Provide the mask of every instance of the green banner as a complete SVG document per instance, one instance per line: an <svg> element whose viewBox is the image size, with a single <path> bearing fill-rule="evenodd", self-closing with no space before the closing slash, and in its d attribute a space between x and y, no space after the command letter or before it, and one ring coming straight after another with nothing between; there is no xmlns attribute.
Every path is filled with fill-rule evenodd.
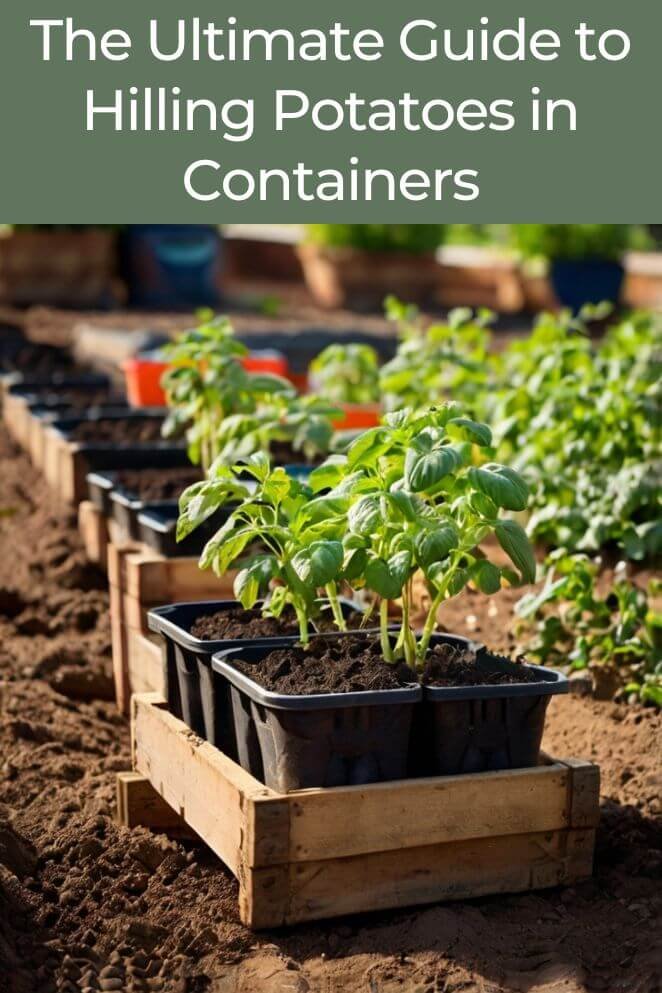
<svg viewBox="0 0 662 993"><path fill-rule="evenodd" d="M662 5L647 2L513 0L449 3L414 0L406 5L338 0L333 4L244 0L243 4L156 0L6 0L0 12L0 180L0 219L9 223L296 221L638 222L656 218L662 138L659 104L659 52L662 33Z"/></svg>

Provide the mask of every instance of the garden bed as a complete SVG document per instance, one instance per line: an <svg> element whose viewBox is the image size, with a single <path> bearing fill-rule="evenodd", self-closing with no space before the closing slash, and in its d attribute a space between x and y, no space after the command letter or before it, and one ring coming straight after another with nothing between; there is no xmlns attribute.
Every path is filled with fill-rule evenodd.
<svg viewBox="0 0 662 993"><path fill-rule="evenodd" d="M168 713L157 696L138 696L133 701L132 727L134 766L228 866L240 882L239 905L242 921L251 928L263 928L372 910L572 884L590 875L598 813L599 770L592 763L553 761L533 769L290 793L285 796L265 788L214 747L193 737L188 727Z"/></svg>
<svg viewBox="0 0 662 993"><path fill-rule="evenodd" d="M94 988L107 968L126 990L143 974L163 993L220 988L275 991L329 986L339 993L354 993L371 983L380 993L436 986L471 993L510 993L523 989L654 990L659 972L659 875L662 870L659 794L660 716L653 709L573 697L551 703L544 745L554 755L582 755L600 764L603 793L594 878L574 886L391 911L259 934L247 930L238 919L238 883L206 846L168 841L162 832L173 820L151 833L137 826L131 833L114 823L116 773L131 766L127 727L109 697L112 692L107 592L89 586L97 572L83 561L83 551L69 514L56 512L48 486L0 430L0 505L16 508L13 519L0 524L0 586L2 590L0 674L3 684L0 742L3 757L0 927L0 971L10 977L10 993L51 986L78 987L84 975ZM505 590L495 598L468 591L451 604L451 627L508 651L515 590ZM36 602L54 629L47 635L24 634Z"/></svg>

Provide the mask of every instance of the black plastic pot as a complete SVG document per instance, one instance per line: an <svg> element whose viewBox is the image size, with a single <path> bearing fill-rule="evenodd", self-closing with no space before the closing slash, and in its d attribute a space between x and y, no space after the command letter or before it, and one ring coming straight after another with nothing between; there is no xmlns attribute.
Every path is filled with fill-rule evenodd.
<svg viewBox="0 0 662 993"><path fill-rule="evenodd" d="M142 454L132 452L127 457L126 463L116 469L90 472L87 477L88 490L90 499L106 516L111 517L113 510L111 496L112 492L125 492L118 484L117 477L121 470L136 470L144 468L159 469L184 468L191 465L186 450L182 445L177 447L160 448L151 453L148 467ZM163 505L174 508L173 512L176 518L178 512L176 501L162 501ZM136 513L135 532L134 537L138 538L138 526ZM141 510L148 503L141 503Z"/></svg>
<svg viewBox="0 0 662 993"><path fill-rule="evenodd" d="M148 612L148 625L151 630L161 635L163 640L166 677L166 697L170 710L196 732L234 759L238 756L236 739L230 704L229 686L225 680L214 676L212 670L212 656L227 649L253 645L273 647L297 643L298 635L240 641L227 639L208 641L196 638L189 632L199 617L238 607L237 601L225 600L174 604L154 609ZM349 601L343 599L342 604L345 615L360 609ZM330 632L326 637L337 636Z"/></svg>
<svg viewBox="0 0 662 993"><path fill-rule="evenodd" d="M214 671L231 685L232 708L240 764L268 787L282 793L311 788L366 784L405 778L408 774L410 735L415 709L422 699L422 688L416 684L392 690L294 696L267 691L231 665L234 658L257 664L272 650L274 646L248 645L215 653L212 664ZM362 637L366 635L351 633L342 637Z"/></svg>
<svg viewBox="0 0 662 993"><path fill-rule="evenodd" d="M586 304L596 304L606 301L616 304L619 299L624 276L624 268L619 262L597 259L585 259L581 260L556 260L552 262L550 276L555 295L562 306L571 308L576 313Z"/></svg>
<svg viewBox="0 0 662 993"><path fill-rule="evenodd" d="M177 542L176 537L178 506L174 501L145 504L143 510L137 510L136 540L141 541L158 553L168 558L183 557L199 557L208 541L225 522L234 508L230 506L221 508L181 542Z"/></svg>
<svg viewBox="0 0 662 993"><path fill-rule="evenodd" d="M415 747L418 775L448 775L530 767L538 764L546 710L551 696L568 692L568 679L561 672L538 666L527 666L540 676L537 682L459 687L442 687L424 686L422 720L418 726ZM505 667L516 673L520 666L503 657L493 655L481 648L477 653L476 662L486 673Z"/></svg>
<svg viewBox="0 0 662 993"><path fill-rule="evenodd" d="M58 393L76 390L93 392L112 386L109 377L103 374L82 374L78 375L58 373L50 377L29 377L22 374L16 374L12 373L8 390L11 394L24 396L35 402L42 401L46 395L56 401Z"/></svg>
<svg viewBox="0 0 662 993"><path fill-rule="evenodd" d="M95 408L93 416L87 417L67 417L54 421L51 426L52 430L64 441L75 444L77 450L84 456L87 473L101 470L133 468L151 466L156 458L160 458L166 453L172 453L172 457L176 460L186 453L186 442L169 440L120 444L108 442L76 441L72 436L75 427L84 421L93 420L117 420L150 419L163 414L161 409L144 408L139 410L110 408Z"/></svg>

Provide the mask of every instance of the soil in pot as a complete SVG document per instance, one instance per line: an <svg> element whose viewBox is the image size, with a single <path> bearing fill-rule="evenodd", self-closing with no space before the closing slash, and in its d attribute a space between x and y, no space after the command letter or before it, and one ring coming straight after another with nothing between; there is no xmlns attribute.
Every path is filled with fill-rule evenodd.
<svg viewBox="0 0 662 993"><path fill-rule="evenodd" d="M414 709L421 698L421 687L412 683L414 676L405 666L384 664L378 639L371 635L351 634L333 639L319 637L312 640L307 650L297 646L246 646L216 654L212 662L216 677L231 684L232 707L239 760L244 768L275 791L284 792L312 788L356 785L400 779L407 775L410 734Z"/></svg>
<svg viewBox="0 0 662 993"><path fill-rule="evenodd" d="M115 405L122 406L126 403L125 398L120 394L114 393L110 388L100 388L94 391L74 388L55 393L48 388L41 391L35 391L35 397L38 403L46 406L53 404L59 407L67 407L74 411L85 410L94 406L111 406Z"/></svg>
<svg viewBox="0 0 662 993"><path fill-rule="evenodd" d="M115 482L116 487L123 490L128 495L144 503L177 500L185 489L202 479L201 470L188 466L171 468L135 469L119 470L116 475Z"/></svg>
<svg viewBox="0 0 662 993"><path fill-rule="evenodd" d="M325 455L319 455L309 458L301 451L295 451L292 445L288 442L276 442L270 443L269 452L272 464L277 466L298 465L305 465L316 466L321 464L327 456Z"/></svg>
<svg viewBox="0 0 662 993"><path fill-rule="evenodd" d="M197 618L191 628L191 635L205 641L236 640L248 640L288 636L297 637L299 633L299 626L293 609L286 609L279 618L263 616L260 610L256 609L247 610L238 606L231 609L217 612ZM338 631L331 616L326 614L315 620L315 629L320 632ZM351 613L345 618L349 629L359 629L364 616L359 613Z"/></svg>
<svg viewBox="0 0 662 993"><path fill-rule="evenodd" d="M423 676L424 685L440 687L444 686L448 687L502 685L539 682L540 678L535 670L527 667L523 658L519 658L513 662L509 668L496 666L490 670L477 666L477 657L475 652L459 648L449 643L440 643L431 647Z"/></svg>
<svg viewBox="0 0 662 993"><path fill-rule="evenodd" d="M274 650L257 665L238 659L233 662L234 666L263 688L271 692L296 696L320 694L335 694L398 689L416 682L416 675L404 664L384 664L379 639L349 638L330 640L321 638L313 639L307 650L297 646Z"/></svg>
<svg viewBox="0 0 662 993"><path fill-rule="evenodd" d="M124 445L128 443L145 443L161 441L162 418L146 418L108 419L101 418L83 421L76 425L68 433L68 440L91 443L102 443Z"/></svg>

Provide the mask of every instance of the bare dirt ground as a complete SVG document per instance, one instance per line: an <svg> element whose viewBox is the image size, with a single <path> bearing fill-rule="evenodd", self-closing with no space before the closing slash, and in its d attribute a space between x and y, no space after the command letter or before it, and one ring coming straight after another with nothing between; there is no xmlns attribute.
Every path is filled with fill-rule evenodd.
<svg viewBox="0 0 662 993"><path fill-rule="evenodd" d="M662 832L660 817L661 719L654 711L573 697L552 702L544 747L560 756L589 757L602 767L602 816L594 879L575 887L347 919L254 935L238 922L234 879L205 847L173 842L142 829L130 832L114 824L114 774L129 767L129 730L112 703L109 618L104 578L85 562L72 516L55 509L46 485L0 431L0 506L15 513L0 519L0 992L5 993L76 993L80 991L162 991L172 993L580 993L659 993L662 970L661 888ZM496 613L477 595L453 611L452 624L500 648L509 642L498 632L509 623L513 594L501 595Z"/></svg>

